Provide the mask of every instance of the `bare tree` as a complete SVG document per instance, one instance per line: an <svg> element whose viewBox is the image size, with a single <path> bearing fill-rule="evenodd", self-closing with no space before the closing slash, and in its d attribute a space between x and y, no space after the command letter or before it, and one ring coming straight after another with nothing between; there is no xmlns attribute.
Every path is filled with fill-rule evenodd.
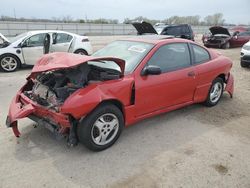
<svg viewBox="0 0 250 188"><path fill-rule="evenodd" d="M204 18L204 22L205 21L207 25L223 25L225 23L225 19L223 19L223 14L221 13L217 13L213 15L209 15Z"/></svg>

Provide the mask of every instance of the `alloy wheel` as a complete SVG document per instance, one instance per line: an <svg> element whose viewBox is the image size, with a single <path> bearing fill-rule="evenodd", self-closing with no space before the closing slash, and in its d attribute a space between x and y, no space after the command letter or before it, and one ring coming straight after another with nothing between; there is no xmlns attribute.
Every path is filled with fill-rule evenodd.
<svg viewBox="0 0 250 188"><path fill-rule="evenodd" d="M211 91L210 92L210 99L212 103L216 103L220 98L222 93L223 87L221 83L220 82L216 82L212 87Z"/></svg>
<svg viewBox="0 0 250 188"><path fill-rule="evenodd" d="M119 128L119 121L115 114L110 113L106 113L106 114L101 115L95 122L92 128L91 133L91 137L94 143L98 145L105 145L111 142L116 136L118 132Z"/></svg>
<svg viewBox="0 0 250 188"><path fill-rule="evenodd" d="M12 57L9 56L2 58L1 63L2 70L3 69L8 72L14 71L17 67L18 65L18 63L16 59Z"/></svg>

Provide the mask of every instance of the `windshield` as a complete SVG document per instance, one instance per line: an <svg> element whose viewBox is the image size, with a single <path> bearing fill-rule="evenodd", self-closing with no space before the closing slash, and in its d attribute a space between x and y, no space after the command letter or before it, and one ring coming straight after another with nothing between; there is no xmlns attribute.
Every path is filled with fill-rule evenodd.
<svg viewBox="0 0 250 188"><path fill-rule="evenodd" d="M27 36L28 32L26 32L21 34L20 34L14 37L9 39L10 43L12 43L26 36Z"/></svg>
<svg viewBox="0 0 250 188"><path fill-rule="evenodd" d="M134 70L141 61L152 48L153 44L146 43L142 42L126 41L116 41L109 44L103 48L91 55L96 57L105 56L109 56L119 58L125 60L125 74L127 74L133 72ZM117 70L119 70L119 66L115 63L111 64L111 62L110 62L105 63L99 66L110 68L112 68L111 67Z"/></svg>

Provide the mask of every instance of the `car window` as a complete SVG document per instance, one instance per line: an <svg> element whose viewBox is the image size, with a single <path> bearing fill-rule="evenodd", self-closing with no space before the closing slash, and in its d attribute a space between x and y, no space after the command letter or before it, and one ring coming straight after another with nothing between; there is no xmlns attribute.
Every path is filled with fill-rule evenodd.
<svg viewBox="0 0 250 188"><path fill-rule="evenodd" d="M43 34L38 34L34 35L27 39L26 40L24 43L27 47L35 47L42 46L44 45L44 41L46 34L47 33L41 33Z"/></svg>
<svg viewBox="0 0 250 188"><path fill-rule="evenodd" d="M71 41L73 37L71 35L64 33L57 33L56 38L56 43L67 43Z"/></svg>
<svg viewBox="0 0 250 188"><path fill-rule="evenodd" d="M209 61L210 60L210 56L207 50L199 46L192 44L190 45L193 47L194 57L194 63L197 64L198 64Z"/></svg>
<svg viewBox="0 0 250 188"><path fill-rule="evenodd" d="M26 32L21 34L20 34L10 39L9 38L10 43L16 42L16 41L21 39L27 36L28 34L28 32Z"/></svg>
<svg viewBox="0 0 250 188"><path fill-rule="evenodd" d="M152 44L141 42L127 41L123 40L125 41L115 41L109 44L103 48L95 52L95 53L91 55L97 57L103 56L107 56L116 57L125 60L125 74L128 74L134 71L135 69L143 59L153 47L153 44ZM117 69L117 64L116 66L114 62L114 69ZM107 62L106 64L102 64L102 66L106 66Z"/></svg>
<svg viewBox="0 0 250 188"><path fill-rule="evenodd" d="M181 30L182 34L185 34L190 33L189 28L187 25L185 25L181 27L182 29L181 28L182 32Z"/></svg>
<svg viewBox="0 0 250 188"><path fill-rule="evenodd" d="M181 27L169 27L165 28L163 32L162 33L162 34L167 35L172 35L176 36L181 35Z"/></svg>
<svg viewBox="0 0 250 188"><path fill-rule="evenodd" d="M167 72L183 68L190 66L190 55L188 45L185 43L175 43L171 44L168 44L159 48L151 58L148 63L148 65L155 65L160 67L162 71L163 72Z"/></svg>

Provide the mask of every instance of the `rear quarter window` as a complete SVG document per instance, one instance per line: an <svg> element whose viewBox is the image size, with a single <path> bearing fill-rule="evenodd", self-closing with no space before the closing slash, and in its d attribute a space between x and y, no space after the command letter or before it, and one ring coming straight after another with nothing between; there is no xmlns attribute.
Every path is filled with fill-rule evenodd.
<svg viewBox="0 0 250 188"><path fill-rule="evenodd" d="M211 59L210 56L209 52L205 49L197 45L193 44L191 44L192 48L193 48L194 60L194 64L199 64L209 61Z"/></svg>

